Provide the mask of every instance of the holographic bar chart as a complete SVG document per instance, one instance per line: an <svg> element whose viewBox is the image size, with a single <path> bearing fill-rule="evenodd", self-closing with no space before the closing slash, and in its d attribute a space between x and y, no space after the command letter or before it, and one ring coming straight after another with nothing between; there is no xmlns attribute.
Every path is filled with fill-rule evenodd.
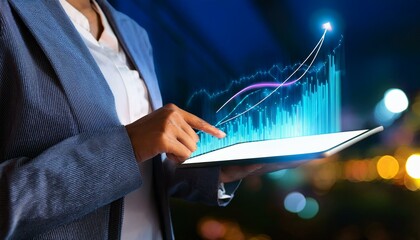
<svg viewBox="0 0 420 240"><path fill-rule="evenodd" d="M283 67L279 65L273 65L270 69L261 71L235 81L225 90L215 93L209 93L205 91L201 91L193 95L189 102L199 104L203 110L202 117L222 130L228 135L224 139L219 139L203 132L198 132L200 139L197 149L192 156L198 155L234 144L244 142L284 138L336 132L340 131L341 99L341 81L342 75L340 47L340 43L331 53L327 54L321 63L314 63L316 55L310 64L306 65L303 64ZM283 81L296 73L301 74L299 78L293 78L289 81ZM226 102L220 108L220 102ZM201 101L196 100L201 97Z"/></svg>

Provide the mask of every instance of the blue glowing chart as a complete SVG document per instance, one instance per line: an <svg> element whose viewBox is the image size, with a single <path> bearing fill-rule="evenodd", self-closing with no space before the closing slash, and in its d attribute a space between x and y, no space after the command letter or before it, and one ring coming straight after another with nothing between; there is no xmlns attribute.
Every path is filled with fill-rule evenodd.
<svg viewBox="0 0 420 240"><path fill-rule="evenodd" d="M322 57L318 56L322 47L326 34L331 28L331 24L327 23L323 25L324 31L320 39L308 56L300 63L289 66L284 66L280 64L276 64L265 70L260 70L253 74L233 81L224 89L217 92L210 92L206 90L200 90L193 94L188 101L188 105L204 109L203 118L227 133L225 139L218 139L208 134L199 132L200 139L197 150L193 153L192 157L198 155L234 144L244 142L284 138L329 133L340 131L341 97L341 80L342 76L341 57L341 40L333 50Z"/></svg>

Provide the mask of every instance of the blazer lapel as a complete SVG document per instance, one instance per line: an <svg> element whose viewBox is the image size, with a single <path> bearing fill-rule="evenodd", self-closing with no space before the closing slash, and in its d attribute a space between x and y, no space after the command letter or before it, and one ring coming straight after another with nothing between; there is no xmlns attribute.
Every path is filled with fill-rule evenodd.
<svg viewBox="0 0 420 240"><path fill-rule="evenodd" d="M81 131L90 131L120 124L116 113L113 95L107 83L95 61L58 1L46 0L9 0L12 6L32 34L50 62L60 82L72 108ZM120 41L136 68L140 71L149 91L150 99L154 110L162 105L161 97L153 65L150 46L144 38L147 38L146 33L137 31L120 32L119 29L124 29L125 24L122 16L115 12L106 1L98 1L101 6ZM161 178L162 172L162 163L160 158L156 157L154 163L154 175L158 189L156 193L158 197L164 225L162 229L165 239L173 239L169 215L168 202L164 182ZM141 39L141 43L134 43L137 37ZM137 34L144 34L141 36L134 36Z"/></svg>
<svg viewBox="0 0 420 240"><path fill-rule="evenodd" d="M62 85L72 109L81 131L90 131L108 126L116 125L120 124L116 113L113 95L108 85L95 61L58 1L38 0L10 0L12 6L13 6L40 46L49 60Z"/></svg>
<svg viewBox="0 0 420 240"><path fill-rule="evenodd" d="M162 106L162 101L154 66L151 46L146 32L142 29L134 27L134 22L126 16L117 12L106 0L97 0L99 5L100 5L115 33L120 43L126 51L127 55L141 75L148 89L151 105L154 110ZM127 32L123 30L127 28Z"/></svg>

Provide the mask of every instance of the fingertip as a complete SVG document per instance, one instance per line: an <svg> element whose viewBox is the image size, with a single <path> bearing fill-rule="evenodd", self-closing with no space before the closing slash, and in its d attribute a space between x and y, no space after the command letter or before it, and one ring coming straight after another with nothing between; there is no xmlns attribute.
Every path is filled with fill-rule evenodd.
<svg viewBox="0 0 420 240"><path fill-rule="evenodd" d="M215 126L212 126L213 130L214 129L213 133L215 134L213 135L219 138L223 138L226 137L227 134L223 131Z"/></svg>
<svg viewBox="0 0 420 240"><path fill-rule="evenodd" d="M219 134L217 134L219 138L223 138L226 137L226 133L219 129L217 129L218 133Z"/></svg>

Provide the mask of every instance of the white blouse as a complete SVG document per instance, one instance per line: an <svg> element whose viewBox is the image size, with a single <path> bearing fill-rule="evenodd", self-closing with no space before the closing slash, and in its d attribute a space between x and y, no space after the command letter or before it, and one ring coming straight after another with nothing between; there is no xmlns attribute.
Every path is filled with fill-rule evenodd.
<svg viewBox="0 0 420 240"><path fill-rule="evenodd" d="M121 124L126 125L131 123L151 112L151 108L147 89L145 84L138 71L131 69L126 55L119 43L117 38L102 11L96 1L92 1L94 10L99 14L102 22L103 30L98 41L91 33L88 19L80 12L65 0L59 0L62 6L85 43L100 69L106 80L114 96L116 111ZM162 238L157 209L154 197L152 171L152 161L147 161L139 165L142 176L143 183L141 187L125 196L124 201L124 210L121 239L149 239L158 240Z"/></svg>

